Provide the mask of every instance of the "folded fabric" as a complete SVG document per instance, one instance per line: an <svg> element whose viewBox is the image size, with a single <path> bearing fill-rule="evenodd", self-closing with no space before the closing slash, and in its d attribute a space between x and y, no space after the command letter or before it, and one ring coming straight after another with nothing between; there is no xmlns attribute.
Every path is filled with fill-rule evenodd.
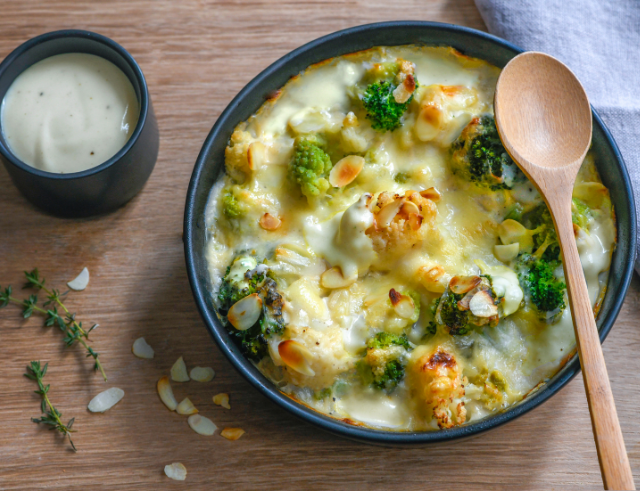
<svg viewBox="0 0 640 491"><path fill-rule="evenodd" d="M590 100L615 138L625 161L633 184L636 206L640 206L640 77L640 0L474 0L490 32L525 49L545 52L566 63L578 77L584 86ZM640 256L635 263L636 271L640 272Z"/></svg>

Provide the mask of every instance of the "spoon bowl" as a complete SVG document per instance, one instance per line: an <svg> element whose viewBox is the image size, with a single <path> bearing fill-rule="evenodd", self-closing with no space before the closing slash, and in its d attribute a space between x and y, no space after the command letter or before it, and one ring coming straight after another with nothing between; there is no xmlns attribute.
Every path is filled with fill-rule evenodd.
<svg viewBox="0 0 640 491"><path fill-rule="evenodd" d="M574 326L578 351L603 481L606 489L635 489L633 480L602 351L594 315L575 239L577 232L572 221L572 193L575 179L591 143L592 125L591 110L586 93L575 75L561 62L543 53L527 52L512 59L501 72L496 88L494 105L496 124L501 139L508 153L538 189L547 204L555 225L562 254L565 279Z"/></svg>

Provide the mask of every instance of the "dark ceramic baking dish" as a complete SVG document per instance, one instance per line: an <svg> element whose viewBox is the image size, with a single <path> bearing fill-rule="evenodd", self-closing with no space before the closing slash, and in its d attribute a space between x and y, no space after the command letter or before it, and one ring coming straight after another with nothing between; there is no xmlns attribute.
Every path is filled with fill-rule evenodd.
<svg viewBox="0 0 640 491"><path fill-rule="evenodd" d="M189 279L198 308L214 340L233 365L250 383L271 400L298 417L334 434L374 444L423 444L449 441L476 435L512 420L541 404L567 384L580 370L579 360L575 355L560 371L538 390L510 408L478 422L444 430L429 432L391 432L350 425L317 412L285 396L245 358L218 321L212 302L206 261L204 255L206 236L204 212L211 188L224 171L224 150L235 126L249 117L263 104L267 96L310 65L334 57L377 46L409 44L451 46L470 56L480 58L501 67L523 50L503 40L473 29L438 23L405 21L364 25L337 32L308 43L278 60L253 79L232 101L220 116L207 138L195 165L186 201L184 228L185 253ZM605 339L619 313L632 276L636 231L635 210L629 177L622 158L608 130L594 110L593 115L593 150L598 168L605 186L616 191L611 194L617 217L618 245L613 255L608 288L597 322L601 340Z"/></svg>
<svg viewBox="0 0 640 491"><path fill-rule="evenodd" d="M137 62L124 48L109 38L92 32L80 30L60 30L35 37L21 45L8 55L0 65L0 100L2 100L15 78L32 65L51 56L66 53L89 53L106 59L121 69L131 82L135 91L140 110L138 122L130 138L123 148L110 159L98 166L84 171L66 174L58 174L39 170L24 163L12 153L4 138L0 123L0 157L15 185L28 200L49 214L67 217L91 216L108 212L121 206L135 196L144 186L156 163L159 146L159 132L145 78Z"/></svg>

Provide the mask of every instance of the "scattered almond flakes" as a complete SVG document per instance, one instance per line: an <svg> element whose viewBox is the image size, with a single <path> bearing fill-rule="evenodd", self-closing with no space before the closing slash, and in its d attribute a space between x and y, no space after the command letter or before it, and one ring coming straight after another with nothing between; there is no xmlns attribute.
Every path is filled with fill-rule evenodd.
<svg viewBox="0 0 640 491"><path fill-rule="evenodd" d="M206 436L210 436L214 434L218 427L209 419L205 417L198 414L193 415L189 416L188 421L189 426L197 433Z"/></svg>
<svg viewBox="0 0 640 491"><path fill-rule="evenodd" d="M85 267L77 277L73 280L67 283L67 285L71 290L78 291L83 291L88 285L90 277L89 270Z"/></svg>
<svg viewBox="0 0 640 491"><path fill-rule="evenodd" d="M153 349L146 341L144 337L142 337L135 340L132 346L132 351L135 356L139 358L146 359L153 359L155 354Z"/></svg>
<svg viewBox="0 0 640 491"><path fill-rule="evenodd" d="M226 393L220 393L218 394L213 396L213 400L214 404L221 406L227 409L230 409L229 399L229 395Z"/></svg>
<svg viewBox="0 0 640 491"><path fill-rule="evenodd" d="M160 398L169 410L174 411L176 410L178 404L176 399L173 393L168 377L164 376L158 381L157 386L157 390Z"/></svg>
<svg viewBox="0 0 640 491"><path fill-rule="evenodd" d="M193 404L189 398L187 397L180 402L177 407L176 410L177 413L183 415L190 415L195 414L199 412L197 408Z"/></svg>
<svg viewBox="0 0 640 491"><path fill-rule="evenodd" d="M190 379L200 382L209 382L214 378L215 374L214 370L210 367L194 367L190 373Z"/></svg>
<svg viewBox="0 0 640 491"><path fill-rule="evenodd" d="M240 428L225 428L221 433L220 432L221 436L231 441L234 441L239 439L245 432L245 431Z"/></svg>
<svg viewBox="0 0 640 491"><path fill-rule="evenodd" d="M170 374L171 372L171 380L178 382L186 382L190 380L185 363L182 356L174 363L171 369Z"/></svg>
<svg viewBox="0 0 640 491"><path fill-rule="evenodd" d="M185 466L181 463L173 463L170 465L166 465L164 468L165 475L173 480L177 480L182 481L186 479L187 474L187 470Z"/></svg>

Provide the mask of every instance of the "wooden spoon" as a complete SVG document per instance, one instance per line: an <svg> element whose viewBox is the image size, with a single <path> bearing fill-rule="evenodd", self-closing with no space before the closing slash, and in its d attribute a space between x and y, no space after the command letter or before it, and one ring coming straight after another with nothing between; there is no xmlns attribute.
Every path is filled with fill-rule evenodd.
<svg viewBox="0 0 640 491"><path fill-rule="evenodd" d="M602 351L594 316L575 240L571 214L572 192L575 179L591 143L592 127L591 109L585 91L575 76L564 64L550 56L536 52L526 52L512 59L502 71L497 84L494 101L496 124L501 139L508 153L538 189L548 206L555 224L562 252L565 276L579 355L600 466L605 489L635 489Z"/></svg>

